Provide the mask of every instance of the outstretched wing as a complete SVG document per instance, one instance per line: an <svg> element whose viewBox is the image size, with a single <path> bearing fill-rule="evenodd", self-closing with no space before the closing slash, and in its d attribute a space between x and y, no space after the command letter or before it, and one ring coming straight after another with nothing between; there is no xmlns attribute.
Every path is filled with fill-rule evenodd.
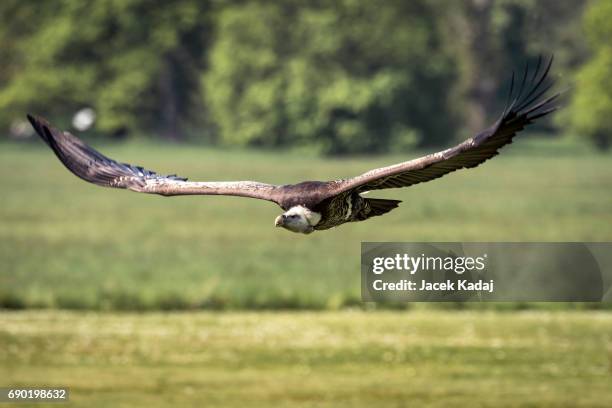
<svg viewBox="0 0 612 408"><path fill-rule="evenodd" d="M219 182L190 182L183 178L173 175L164 176L138 166L118 162L103 155L83 142L72 134L55 129L44 119L28 115L29 120L36 131L54 152L59 159L72 173L86 181L100 186L127 189L138 192L156 194L167 196L184 195L225 195L247 197L267 200L275 202L277 186L251 181Z"/></svg>
<svg viewBox="0 0 612 408"><path fill-rule="evenodd" d="M375 169L353 178L335 181L329 192L333 195L348 191L363 192L370 190L405 187L432 180L459 169L475 167L498 154L498 150L503 146L512 142L513 136L535 120L556 110L552 103L560 94L546 97L546 92L554 85L551 80L548 84L546 79L552 63L552 56L542 71L542 58L539 58L535 71L531 74L527 65L518 90L514 96L514 74L513 74L507 106L500 118L494 125L475 136L452 148L409 161L386 167Z"/></svg>

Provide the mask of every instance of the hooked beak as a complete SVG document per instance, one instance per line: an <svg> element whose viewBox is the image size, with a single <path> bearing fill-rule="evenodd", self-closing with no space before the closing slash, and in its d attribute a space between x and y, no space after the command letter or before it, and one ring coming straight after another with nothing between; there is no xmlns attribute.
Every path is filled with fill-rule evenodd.
<svg viewBox="0 0 612 408"><path fill-rule="evenodd" d="M284 221L284 215L279 215L275 220L275 226L277 227L281 227L283 225Z"/></svg>

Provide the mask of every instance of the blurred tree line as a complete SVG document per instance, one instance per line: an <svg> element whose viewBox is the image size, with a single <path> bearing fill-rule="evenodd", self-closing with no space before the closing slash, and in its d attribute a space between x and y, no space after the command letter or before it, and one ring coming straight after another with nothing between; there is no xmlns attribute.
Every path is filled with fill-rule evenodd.
<svg viewBox="0 0 612 408"><path fill-rule="evenodd" d="M273 147L304 146L329 154L376 152L447 144L489 124L501 110L512 70L534 61L539 54L556 54L555 74L562 74L562 85L572 85L575 72L577 84L572 103L560 122L606 146L612 132L609 112L612 108L612 53L611 48L612 2L576 0L470 0L455 2L440 0L329 1L267 0L250 1L198 0L157 1L149 0L56 0L41 2L3 0L0 4L0 127L7 128L27 112L39 113L65 123L81 108L90 107L98 114L94 129L105 135L148 134L174 140L192 138L215 144ZM583 30L588 33L589 43L583 41Z"/></svg>

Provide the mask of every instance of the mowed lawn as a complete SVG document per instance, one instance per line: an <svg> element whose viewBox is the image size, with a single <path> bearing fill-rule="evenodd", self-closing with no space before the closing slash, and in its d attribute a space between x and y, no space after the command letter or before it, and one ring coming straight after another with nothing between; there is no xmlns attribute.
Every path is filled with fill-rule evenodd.
<svg viewBox="0 0 612 408"><path fill-rule="evenodd" d="M71 407L168 407L242 407L250 406L291 407L423 407L611 407L612 400L612 314L600 312L416 312L226 312L119 314L83 312L26 312L4 312L0 317L0 381L3 386L61 386L70 388Z"/></svg>
<svg viewBox="0 0 612 408"><path fill-rule="evenodd" d="M102 188L85 183L69 173L42 143L0 144L0 304L10 307L53 307L87 309L280 308L330 309L359 303L360 242L369 241L612 241L612 155L596 153L578 144L525 137L504 150L500 156L475 169L458 172L432 182L405 189L374 192L370 195L404 200L400 208L383 217L303 237L272 226L281 209L266 201L228 197L162 197ZM93 144L111 157L165 173L176 173L197 180L231 180L250 179L282 184L307 180L323 180L356 175L369 169L418 156L421 152L391 156L347 159L319 158L297 152L244 152L183 145L121 144Z"/></svg>
<svg viewBox="0 0 612 408"><path fill-rule="evenodd" d="M481 167L411 188L374 194L405 200L401 207L384 217L308 236L295 235L272 227L279 209L264 201L215 197L155 197L87 185L68 173L49 151L37 145L0 144L0 300L3 306L115 310L196 309L334 309L355 305L359 308L359 253L361 241L612 241L612 158L573 144L528 140ZM428 311L415 307L410 311L260 311L115 313L111 312L41 310L13 312L0 309L0 386L65 386L71 389L71 406L181 406L390 407L433 406L492 406L608 407L612 405L612 313L593 311L463 312ZM370 168L403 160L414 155L353 159L323 159L297 153L224 151L199 147L137 144L99 146L113 158L196 179L250 179L279 183L352 176Z"/></svg>

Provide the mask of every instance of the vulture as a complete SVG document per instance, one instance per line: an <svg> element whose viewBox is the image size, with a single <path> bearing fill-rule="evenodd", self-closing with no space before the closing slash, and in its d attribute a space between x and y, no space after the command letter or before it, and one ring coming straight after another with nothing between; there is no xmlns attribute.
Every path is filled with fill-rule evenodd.
<svg viewBox="0 0 612 408"><path fill-rule="evenodd" d="M545 63L540 56L535 71L526 66L522 75L516 82L513 72L506 106L498 120L487 129L453 147L412 160L371 170L355 177L330 181L306 181L295 184L274 185L253 181L191 181L175 175L161 175L142 167L116 161L105 156L69 133L58 130L43 118L31 115L28 118L36 132L53 151L66 168L85 181L98 185L166 196L191 195L222 195L254 198L270 201L280 206L284 212L275 219L274 225L296 233L308 234L318 230L326 230L346 223L362 221L388 213L399 205L400 200L369 198L362 195L373 190L408 187L416 184L430 181L460 169L475 167L498 154L500 148L512 142L515 135L537 119L549 114L558 108L552 104L560 94L546 95L553 85L547 78L552 62L552 57Z"/></svg>

